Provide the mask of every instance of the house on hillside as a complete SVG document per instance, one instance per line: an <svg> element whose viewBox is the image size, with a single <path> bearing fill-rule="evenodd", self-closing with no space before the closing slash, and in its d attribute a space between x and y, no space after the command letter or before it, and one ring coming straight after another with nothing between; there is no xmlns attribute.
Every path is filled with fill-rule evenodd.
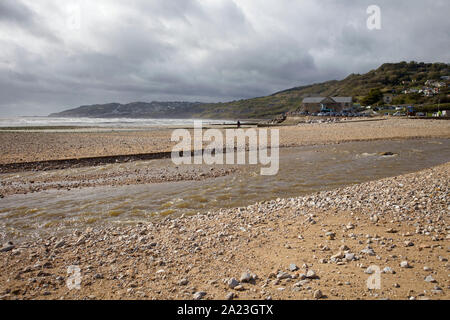
<svg viewBox="0 0 450 320"><path fill-rule="evenodd" d="M303 99L302 106L302 110L311 113L320 112L322 108L325 108L336 112L340 112L344 109L350 109L353 105L353 101L352 97L308 97Z"/></svg>
<svg viewBox="0 0 450 320"><path fill-rule="evenodd" d="M444 87L446 87L446 83L444 82L431 80L427 80L425 83L426 86L431 86L439 88Z"/></svg>
<svg viewBox="0 0 450 320"><path fill-rule="evenodd" d="M418 89L412 88L411 89L407 89L401 92L404 94L418 93L419 91Z"/></svg>

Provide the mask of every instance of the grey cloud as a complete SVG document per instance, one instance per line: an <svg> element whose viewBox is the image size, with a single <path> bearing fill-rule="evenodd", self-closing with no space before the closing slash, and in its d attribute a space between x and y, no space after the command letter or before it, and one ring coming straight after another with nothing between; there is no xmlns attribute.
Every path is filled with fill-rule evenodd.
<svg viewBox="0 0 450 320"><path fill-rule="evenodd" d="M29 24L33 19L33 12L29 8L19 1L15 0L2 0L0 3L0 21L4 21L13 22L20 24L24 22Z"/></svg>
<svg viewBox="0 0 450 320"><path fill-rule="evenodd" d="M346 77L349 73L364 73L384 63L406 60L450 62L450 24L447 17L450 7L449 1L400 1L376 0L382 11L382 30L372 32L366 28L366 9L373 1L363 0L358 2L347 0L292 1L284 0L258 2L250 0L183 1L131 0L126 1L42 0L38 2L0 0L0 74L0 115L27 114L46 114L82 104L160 100L223 101L266 95L295 86ZM80 30L67 30L64 13L67 3L80 5L82 16Z"/></svg>
<svg viewBox="0 0 450 320"><path fill-rule="evenodd" d="M37 37L41 37L45 38L50 41L55 42L61 41L53 34L50 31L43 23L43 21L40 21L36 12L33 11L19 0L2 0L0 3L0 24L5 23L14 25L32 34Z"/></svg>

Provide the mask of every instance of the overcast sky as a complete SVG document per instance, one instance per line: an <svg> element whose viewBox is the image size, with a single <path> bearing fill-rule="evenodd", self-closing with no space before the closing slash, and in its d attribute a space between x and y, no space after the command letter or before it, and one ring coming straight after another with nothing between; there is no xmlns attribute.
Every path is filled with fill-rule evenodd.
<svg viewBox="0 0 450 320"><path fill-rule="evenodd" d="M124 103L136 101L197 101L214 102L262 96L295 86L335 79L342 79L351 73L365 73L385 62L414 61L450 63L450 0L415 1L407 0L341 0L337 1L325 0L134 0L0 0L0 116L25 115L42 115L86 104L117 102ZM368 30L366 22L369 16L366 12L368 5L378 5L381 10L381 30Z"/></svg>

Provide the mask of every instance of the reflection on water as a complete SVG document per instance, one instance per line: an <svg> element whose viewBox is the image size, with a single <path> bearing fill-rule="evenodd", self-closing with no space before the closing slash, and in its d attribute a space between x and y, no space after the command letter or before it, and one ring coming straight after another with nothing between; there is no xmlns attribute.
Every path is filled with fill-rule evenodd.
<svg viewBox="0 0 450 320"><path fill-rule="evenodd" d="M173 215L194 214L220 208L246 206L252 203L282 197L292 197L349 184L392 176L414 171L446 162L450 159L450 139L435 139L428 140L359 142L320 146L299 147L280 150L280 170L277 176L260 176L258 166L245 166L239 174L201 181L190 181L116 187L101 187L67 191L48 191L32 194L11 196L0 200L0 230L2 238L14 239L22 237L39 236L49 233L61 233L91 225L110 223L136 223ZM163 167L170 160L154 161ZM390 152L394 155L380 155L384 152Z"/></svg>

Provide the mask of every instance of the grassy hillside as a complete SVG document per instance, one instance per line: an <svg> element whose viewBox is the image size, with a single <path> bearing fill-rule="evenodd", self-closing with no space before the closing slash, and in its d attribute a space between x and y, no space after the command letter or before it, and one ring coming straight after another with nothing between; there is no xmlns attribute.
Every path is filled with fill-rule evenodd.
<svg viewBox="0 0 450 320"><path fill-rule="evenodd" d="M394 93L398 103L437 104L439 97L442 103L448 102L448 86L439 96L427 97L404 95L400 91L410 88L423 86L426 80L439 80L441 76L450 75L450 64L436 63L431 64L411 62L402 62L400 63L387 63L376 69L364 74L352 74L340 81L331 81L288 89L269 96L217 104L203 105L204 110L197 115L206 118L216 116L235 118L269 118L284 112L297 110L300 106L304 97L317 95L324 96L353 96L355 102L359 102L368 94L371 89L379 89L385 93Z"/></svg>
<svg viewBox="0 0 450 320"><path fill-rule="evenodd" d="M272 118L282 113L299 109L304 97L313 96L352 96L357 103L376 105L382 104L383 93L392 93L394 97L393 104L412 104L429 106L450 103L450 96L449 87L441 88L439 95L425 97L418 93L402 94L404 89L422 89L428 79L442 81L440 77L450 75L450 64L442 63L432 63L401 62L399 63L387 63L365 74L352 74L340 81L331 81L288 89L268 96L223 103L160 102L137 102L124 105L114 103L102 105L83 106L78 108L64 111L50 116L71 117L100 117L104 118L113 117L148 118L193 118L216 119L231 119Z"/></svg>

